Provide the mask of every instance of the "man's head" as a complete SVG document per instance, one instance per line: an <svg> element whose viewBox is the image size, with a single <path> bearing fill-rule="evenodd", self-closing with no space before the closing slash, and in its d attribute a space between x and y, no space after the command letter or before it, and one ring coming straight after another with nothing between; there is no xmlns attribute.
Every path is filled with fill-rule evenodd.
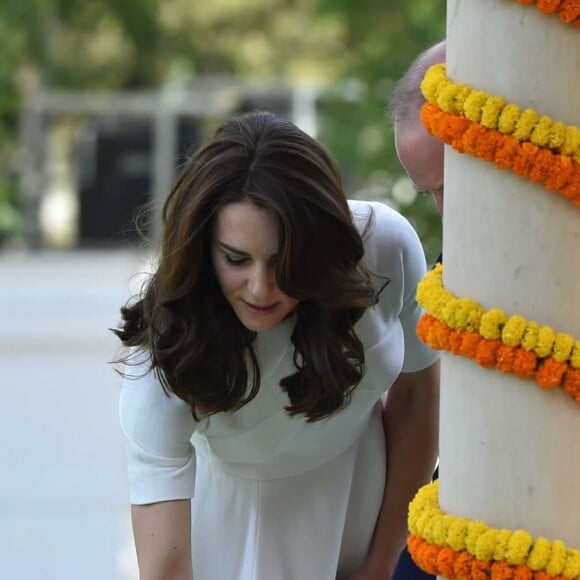
<svg viewBox="0 0 580 580"><path fill-rule="evenodd" d="M420 110L425 101L420 89L420 84L428 68L435 64L445 62L446 54L446 44L444 40L420 54L415 60L402 78L397 82L390 101L390 111L395 130L395 145L399 159L418 190L427 191L433 194L440 212L443 213L443 198L444 146L442 142L429 134L422 125L420 118Z"/></svg>

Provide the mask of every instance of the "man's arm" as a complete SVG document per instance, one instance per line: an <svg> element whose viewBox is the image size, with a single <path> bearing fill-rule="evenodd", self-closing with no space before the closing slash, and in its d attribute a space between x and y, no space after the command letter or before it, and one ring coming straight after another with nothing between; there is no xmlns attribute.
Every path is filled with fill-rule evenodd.
<svg viewBox="0 0 580 580"><path fill-rule="evenodd" d="M354 578L390 580L407 536L407 517L408 505L420 487L431 480L438 453L439 379L439 361L421 371L401 374L388 391L383 414L387 454L387 472L384 498L367 559L360 574Z"/></svg>

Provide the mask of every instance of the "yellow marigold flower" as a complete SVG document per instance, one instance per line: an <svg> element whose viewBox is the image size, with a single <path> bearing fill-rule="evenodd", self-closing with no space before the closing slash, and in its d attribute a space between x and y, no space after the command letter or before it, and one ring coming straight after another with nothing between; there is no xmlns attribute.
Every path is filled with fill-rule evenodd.
<svg viewBox="0 0 580 580"><path fill-rule="evenodd" d="M507 555L506 559L509 564L514 565L522 565L526 563L526 559L534 540L530 534L522 530L518 530L512 533L508 546Z"/></svg>
<svg viewBox="0 0 580 580"><path fill-rule="evenodd" d="M572 349L574 345L574 338L566 333L557 333L555 337L555 342L553 348L553 358L558 362L562 363L568 361L572 352Z"/></svg>
<svg viewBox="0 0 580 580"><path fill-rule="evenodd" d="M430 521L430 515L424 511L417 519L415 525L416 531L415 535L420 536L418 537L424 538L425 530L428 525L429 525Z"/></svg>
<svg viewBox="0 0 580 580"><path fill-rule="evenodd" d="M436 516L435 519L429 518L428 522L423 528L422 538L429 543L432 544L434 543L434 524L438 519Z"/></svg>
<svg viewBox="0 0 580 580"><path fill-rule="evenodd" d="M460 300L458 298L451 296L447 301L443 309L442 314L442 320L449 326L454 329L460 328L457 325L455 313L458 308Z"/></svg>
<svg viewBox="0 0 580 580"><path fill-rule="evenodd" d="M571 578L575 578L580 576L580 551L568 549L567 554L566 563L562 575Z"/></svg>
<svg viewBox="0 0 580 580"><path fill-rule="evenodd" d="M542 116L537 123L535 127L532 132L531 139L532 143L541 147L549 146L550 143L551 131L553 124L552 120L546 116Z"/></svg>
<svg viewBox="0 0 580 580"><path fill-rule="evenodd" d="M465 329L471 331L478 331L484 311L482 307L476 304L470 311L469 315Z"/></svg>
<svg viewBox="0 0 580 580"><path fill-rule="evenodd" d="M480 320L484 310L479 306L477 302L468 298L461 298L459 301L455 315L456 320L459 328L473 331L478 329Z"/></svg>
<svg viewBox="0 0 580 580"><path fill-rule="evenodd" d="M505 134L509 134L513 133L516 127L517 122L520 116L520 109L517 105L513 104L509 104L505 106L500 115L498 123L498 130Z"/></svg>
<svg viewBox="0 0 580 580"><path fill-rule="evenodd" d="M545 569L547 574L554 576L563 574L564 569L566 562L566 545L560 540L556 540L552 542L552 547L549 559Z"/></svg>
<svg viewBox="0 0 580 580"><path fill-rule="evenodd" d="M562 153L566 155L573 155L579 151L580 147L580 131L577 127L573 126L567 126L566 132L565 139L562 149Z"/></svg>
<svg viewBox="0 0 580 580"><path fill-rule="evenodd" d="M438 64L430 67L427 72L421 84L421 90L426 100L432 103L436 102L437 88L440 82L446 79L446 68L444 64Z"/></svg>
<svg viewBox="0 0 580 580"><path fill-rule="evenodd" d="M480 329L480 333L485 339L496 340L501 338L502 329L507 321L508 317L501 309L493 308L483 314L481 318Z"/></svg>
<svg viewBox="0 0 580 580"><path fill-rule="evenodd" d="M553 122L550 131L548 146L552 149L556 149L557 150L562 148L564 144L566 137L566 133L567 127L565 123L559 121L557 122Z"/></svg>
<svg viewBox="0 0 580 580"><path fill-rule="evenodd" d="M521 343L526 330L527 322L525 318L519 315L511 315L502 330L502 334L501 337L503 342L507 345L513 347L518 347Z"/></svg>
<svg viewBox="0 0 580 580"><path fill-rule="evenodd" d="M447 543L454 551L460 551L465 549L465 543L469 521L462 518L458 518L453 521L449 527Z"/></svg>
<svg viewBox="0 0 580 580"><path fill-rule="evenodd" d="M451 83L446 83L441 85L437 95L437 103L442 110L454 114L460 114L462 111L463 100L458 103L458 99L463 91L462 85Z"/></svg>
<svg viewBox="0 0 580 580"><path fill-rule="evenodd" d="M580 368L580 340L576 340L574 343L572 351L570 358L570 364L575 368Z"/></svg>
<svg viewBox="0 0 580 580"><path fill-rule="evenodd" d="M531 139L532 132L539 120L538 114L533 109L526 109L521 114L516 124L516 127L512 137L519 141L527 141Z"/></svg>
<svg viewBox="0 0 580 580"><path fill-rule="evenodd" d="M539 325L534 321L529 321L527 324L525 333L521 343L524 348L529 351L534 350L537 344L539 329Z"/></svg>
<svg viewBox="0 0 580 580"><path fill-rule="evenodd" d="M443 267L441 263L437 263L434 268L428 272L429 277L435 279L441 280L442 282L443 272Z"/></svg>
<svg viewBox="0 0 580 580"><path fill-rule="evenodd" d="M540 328L538 335L537 344L535 348L535 351L538 356L542 358L550 355L555 341L555 332L550 326L544 326Z"/></svg>
<svg viewBox="0 0 580 580"><path fill-rule="evenodd" d="M459 91L456 96L455 105L456 109L462 114L464 109L466 99L468 98L472 91L471 88L463 84L458 84Z"/></svg>
<svg viewBox="0 0 580 580"><path fill-rule="evenodd" d="M467 533L465 543L466 548L472 555L476 555L476 546L479 539L486 531L490 531L484 522L479 521L470 521L467 528Z"/></svg>
<svg viewBox="0 0 580 580"><path fill-rule="evenodd" d="M475 549L475 555L478 560L487 561L492 559L495 551L496 539L499 533L495 530L486 529L479 537L476 542Z"/></svg>
<svg viewBox="0 0 580 580"><path fill-rule="evenodd" d="M482 108L481 123L483 126L489 129L497 129L500 115L505 105L505 98L498 96L490 96Z"/></svg>
<svg viewBox="0 0 580 580"><path fill-rule="evenodd" d="M534 571L544 570L548 563L551 552L551 542L543 537L538 537L534 542L530 553L527 559L527 565Z"/></svg>
<svg viewBox="0 0 580 580"><path fill-rule="evenodd" d="M473 90L464 102L464 113L467 118L472 121L478 123L480 122L482 114L482 110L489 97L486 92Z"/></svg>
<svg viewBox="0 0 580 580"><path fill-rule="evenodd" d="M444 515L438 519L434 526L433 534L434 538L434 543L440 546L444 546L446 544L449 531L449 529L454 519L452 516Z"/></svg>
<svg viewBox="0 0 580 580"><path fill-rule="evenodd" d="M497 532L495 547L493 555L493 560L498 561L504 561L507 557L507 553L510 539L512 535L512 531L507 529L502 529Z"/></svg>

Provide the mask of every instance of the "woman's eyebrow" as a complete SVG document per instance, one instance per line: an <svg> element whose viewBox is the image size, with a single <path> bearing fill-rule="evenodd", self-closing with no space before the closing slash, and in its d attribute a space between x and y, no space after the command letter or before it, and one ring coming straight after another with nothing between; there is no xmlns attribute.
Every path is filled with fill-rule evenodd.
<svg viewBox="0 0 580 580"><path fill-rule="evenodd" d="M249 257L250 254L220 241L217 241L217 244L221 249L234 254L245 257ZM276 253L272 254L271 259L278 258L279 254L277 251Z"/></svg>
<svg viewBox="0 0 580 580"><path fill-rule="evenodd" d="M234 253L240 255L246 256L250 255L248 253L228 245L218 240L217 244L223 249L229 252Z"/></svg>

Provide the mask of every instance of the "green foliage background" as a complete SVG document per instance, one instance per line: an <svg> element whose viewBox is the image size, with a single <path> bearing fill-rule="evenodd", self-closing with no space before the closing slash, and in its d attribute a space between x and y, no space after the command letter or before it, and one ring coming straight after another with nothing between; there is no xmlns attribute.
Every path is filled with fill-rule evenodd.
<svg viewBox="0 0 580 580"><path fill-rule="evenodd" d="M0 6L0 216L0 235L16 234L19 227L16 175L19 106L25 96L41 88L108 90L154 88L174 77L186 83L203 74L236 75L250 79L278 79L292 83L307 79L325 91L321 104L320 138L343 165L349 195L368 192L389 197L392 184L403 174L394 152L392 131L385 114L385 105L395 80L400 77L417 53L444 36L445 3L434 0L209 0L4 0ZM430 198L419 196L412 204L398 208L410 218L419 231L431 259L438 250L441 226Z"/></svg>

